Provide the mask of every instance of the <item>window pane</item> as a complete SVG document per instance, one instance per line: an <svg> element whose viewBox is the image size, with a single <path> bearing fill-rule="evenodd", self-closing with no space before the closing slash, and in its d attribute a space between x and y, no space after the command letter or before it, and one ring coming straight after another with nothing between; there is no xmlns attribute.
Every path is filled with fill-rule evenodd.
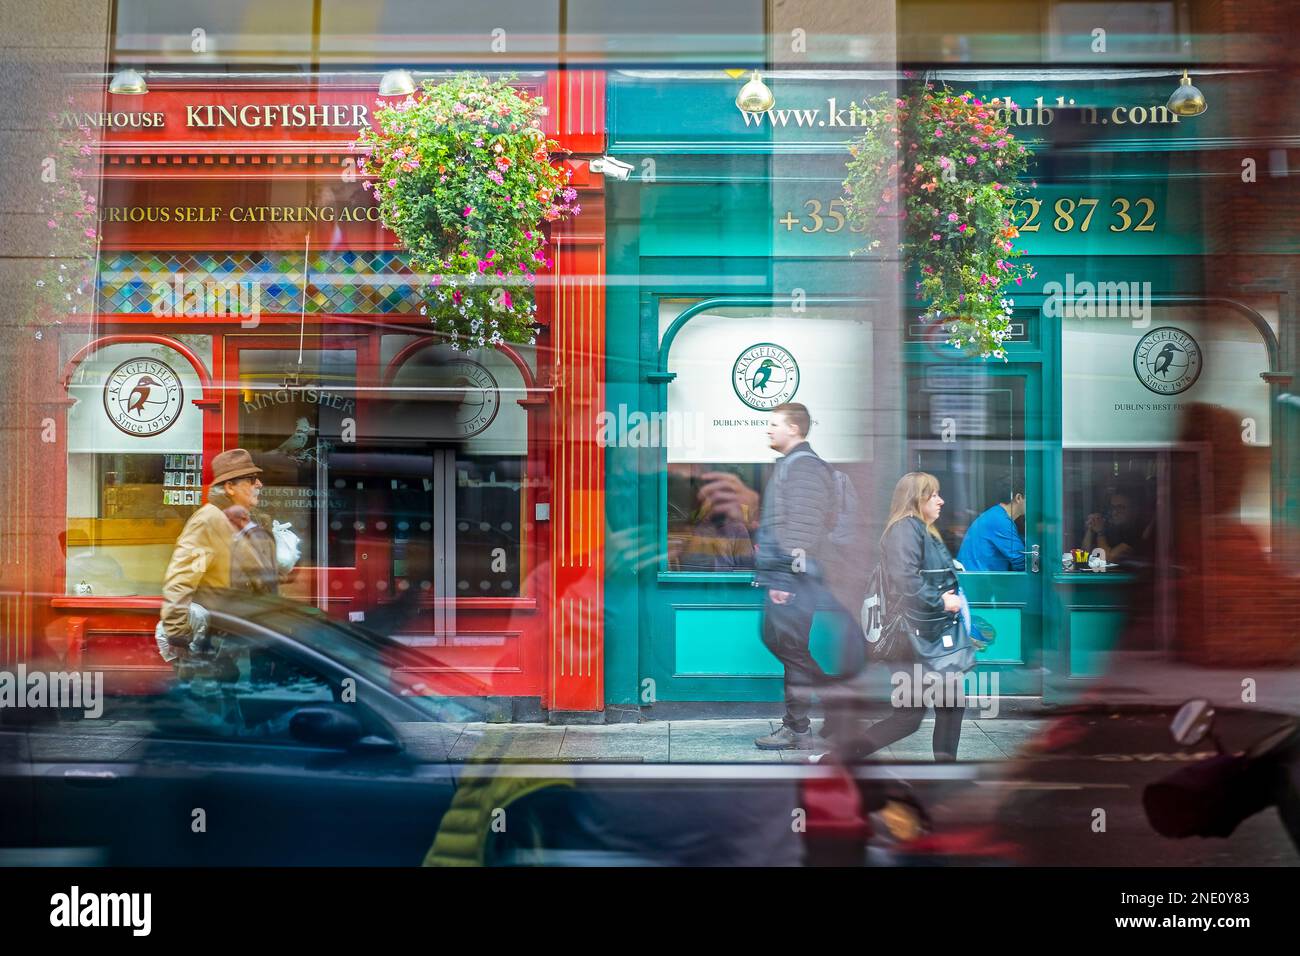
<svg viewBox="0 0 1300 956"><path fill-rule="evenodd" d="M272 519L290 523L303 542L300 566L352 567L355 563L355 526L360 519L357 498L364 489L331 474L331 452L341 445L344 419L356 419L356 352L349 349L305 349L300 366L297 348L287 349L244 349L239 352L239 440L264 470L261 504Z"/></svg>
<svg viewBox="0 0 1300 956"><path fill-rule="evenodd" d="M675 464L668 467L668 567L674 571L753 571L755 564L756 534L761 507L761 494L773 467L769 464Z"/></svg>
<svg viewBox="0 0 1300 956"><path fill-rule="evenodd" d="M908 435L912 448L912 469L932 473L938 478L945 503L937 526L954 556L959 553L969 527L983 513L1025 491L1024 424L1024 381L1021 377L971 374L935 365L909 380ZM1017 532L1024 541L1023 516L1017 522Z"/></svg>
<svg viewBox="0 0 1300 956"><path fill-rule="evenodd" d="M197 373L181 354L164 345L124 343L104 347L87 358L74 375L69 394L77 401L69 413L67 525L62 541L67 558L66 591L71 594L111 597L160 594L163 576L177 536L201 500L202 446L202 411L191 403L202 394Z"/></svg>

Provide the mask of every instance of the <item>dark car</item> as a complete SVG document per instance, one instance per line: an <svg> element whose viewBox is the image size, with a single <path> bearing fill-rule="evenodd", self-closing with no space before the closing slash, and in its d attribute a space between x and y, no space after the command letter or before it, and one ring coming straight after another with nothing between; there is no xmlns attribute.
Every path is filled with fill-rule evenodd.
<svg viewBox="0 0 1300 956"><path fill-rule="evenodd" d="M394 674L413 651L400 643L287 602L233 595L209 609L218 657L186 668L161 693L110 696L97 720L51 709L0 713L1 862L130 865L399 865L480 863L553 864L789 864L863 861L871 826L852 780L841 767L522 763L492 749L491 736L464 732L482 716L460 699L418 695L402 689Z"/></svg>

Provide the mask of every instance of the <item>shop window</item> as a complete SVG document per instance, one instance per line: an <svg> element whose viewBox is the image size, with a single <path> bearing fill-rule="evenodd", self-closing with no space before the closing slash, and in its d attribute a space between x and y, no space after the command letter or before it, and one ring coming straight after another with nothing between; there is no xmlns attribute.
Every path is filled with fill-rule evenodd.
<svg viewBox="0 0 1300 956"><path fill-rule="evenodd" d="M219 4L198 0L119 0L114 5L114 53L123 59L183 57L187 63L256 58L261 59L305 59L312 48L312 3L307 0L290 0L269 4L255 0L226 0ZM196 28L203 29L205 46L201 52L194 49Z"/></svg>
<svg viewBox="0 0 1300 956"><path fill-rule="evenodd" d="M1173 308L1152 306L1147 321L1103 317L1062 319L1062 437L1065 450L1065 533L1067 546L1081 547L1088 515L1097 526L1109 510L1136 511L1147 518L1170 493L1176 453L1202 454L1209 463L1228 461L1234 478L1231 501L1212 501L1208 479L1200 482L1201 503L1184 505L1201 512L1226 514L1248 525L1266 547L1269 542L1271 487L1271 414L1268 385L1259 375L1269 367L1267 350L1259 330L1240 312L1206 306ZM1237 426L1218 448L1184 448L1178 440L1189 415L1198 404L1216 409ZM1147 541L1159 543L1160 520ZM1169 514L1167 521L1181 522L1180 514Z"/></svg>
<svg viewBox="0 0 1300 956"><path fill-rule="evenodd" d="M709 464L677 464L669 464L667 480L668 569L675 571L752 571L755 566L756 535L760 516L759 498L746 496L748 490L765 488L772 469L770 464L749 463Z"/></svg>
<svg viewBox="0 0 1300 956"><path fill-rule="evenodd" d="M289 523L301 541L300 567L350 567L356 564L356 536L363 513L357 498L363 490L333 473L331 459L336 449L346 448L344 435L355 442L355 433L365 434L356 398L357 352L349 348L305 348L301 353L295 348L242 348L238 354L238 427L236 444L249 450L264 473L260 504L266 519Z"/></svg>
<svg viewBox="0 0 1300 956"><path fill-rule="evenodd" d="M394 396L384 415L388 437L400 447L391 447L380 465L390 483L388 534L391 576L399 589L418 588L430 598L518 597L528 569L525 565L526 531L532 521L526 510L528 466L528 415L518 401L526 396L524 375L509 357L493 349L460 352L431 345L403 358L390 380ZM394 360L402 346L418 340L403 336L384 336L384 363ZM530 367L534 361L531 349L519 347Z"/></svg>
<svg viewBox="0 0 1300 956"><path fill-rule="evenodd" d="M115 343L93 353L78 366L68 389L75 402L68 414L67 525L61 538L66 555L66 589L69 594L102 597L158 595L174 543L185 522L202 501L202 411L191 403L202 396L198 374L181 354L168 346L146 343ZM211 351L207 339L198 354Z"/></svg>
<svg viewBox="0 0 1300 956"><path fill-rule="evenodd" d="M605 441L652 457L666 453L666 569L672 571L752 571L763 493L777 455L769 446L766 433L772 409L786 401L806 404L813 423L807 441L820 456L833 463L859 462L871 457L871 437L865 433L867 380L860 357L870 355L871 329L840 311L810 309L798 315L773 307L716 308L691 318L677 331L669 356L668 369L676 374L667 387L667 408L649 414L621 408L608 412ZM660 312L660 339L690 303L662 302Z"/></svg>
<svg viewBox="0 0 1300 956"><path fill-rule="evenodd" d="M1059 0L1051 5L1048 35L1049 55L1051 59L1068 61L1095 60L1102 51L1109 59L1165 59L1183 54L1178 12L1172 0ZM1099 29L1104 30L1105 50L1093 49L1102 38L1093 33Z"/></svg>
<svg viewBox="0 0 1300 956"><path fill-rule="evenodd" d="M373 60L376 53L397 60L422 63L445 53L487 52L487 44L493 41L498 28L505 30L505 50L510 53L549 53L557 49L561 23L560 0L534 0L526 5L510 0L486 0L468 5L439 4L434 14L426 0L389 0L367 4L350 3L343 0L322 0L320 7L320 49L325 55L351 55Z"/></svg>
<svg viewBox="0 0 1300 956"><path fill-rule="evenodd" d="M1013 375L991 375L933 365L910 379L908 398L908 431L911 470L929 472L938 478L945 503L937 526L953 556L958 555L970 525L984 512L1027 492L1024 455L1025 403L1024 377ZM1024 516L1016 518L1017 532L1025 540Z"/></svg>

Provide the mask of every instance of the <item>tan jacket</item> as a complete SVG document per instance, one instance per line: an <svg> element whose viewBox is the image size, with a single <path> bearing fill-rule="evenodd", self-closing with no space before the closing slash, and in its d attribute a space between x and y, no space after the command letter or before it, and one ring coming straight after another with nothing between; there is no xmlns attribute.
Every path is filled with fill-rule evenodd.
<svg viewBox="0 0 1300 956"><path fill-rule="evenodd" d="M177 542L164 577L161 619L165 636L170 640L183 638L189 633L188 616L190 603L196 590L203 588L229 588L231 583L231 550L233 528L223 511L210 502L201 507L189 518Z"/></svg>

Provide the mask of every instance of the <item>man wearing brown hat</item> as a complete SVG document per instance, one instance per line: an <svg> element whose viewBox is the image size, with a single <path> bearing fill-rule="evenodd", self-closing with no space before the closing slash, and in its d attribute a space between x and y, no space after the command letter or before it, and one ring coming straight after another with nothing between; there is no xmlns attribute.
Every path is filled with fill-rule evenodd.
<svg viewBox="0 0 1300 956"><path fill-rule="evenodd" d="M197 591L209 589L225 589L231 587L231 553L235 530L223 509L233 506L249 509L257 505L262 485L260 468L256 467L249 452L241 448L233 448L213 457L213 478L209 500L190 517L177 541L164 578L161 617L160 651L168 661L184 656L192 638L190 623L190 607Z"/></svg>

